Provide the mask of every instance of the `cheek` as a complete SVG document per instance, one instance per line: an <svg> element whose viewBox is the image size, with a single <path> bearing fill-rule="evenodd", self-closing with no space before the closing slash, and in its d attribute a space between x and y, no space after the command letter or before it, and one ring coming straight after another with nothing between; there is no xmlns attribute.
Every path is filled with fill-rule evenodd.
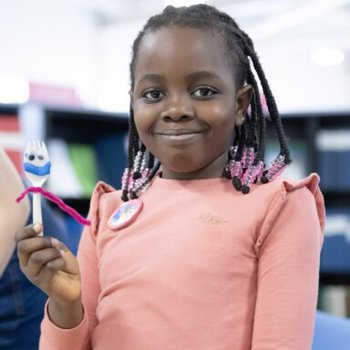
<svg viewBox="0 0 350 350"><path fill-rule="evenodd" d="M152 118L152 114L148 113L147 107L143 108L139 108L141 109L134 108L134 118L136 127L139 137L141 141L146 147L147 148L153 152L152 139L152 134L151 134L154 123L154 119Z"/></svg>
<svg viewBox="0 0 350 350"><path fill-rule="evenodd" d="M235 118L234 109L231 103L226 105L220 104L215 104L204 110L203 111L211 121L215 126L215 130L222 132L226 129L226 133L231 133L234 128L235 124Z"/></svg>
<svg viewBox="0 0 350 350"><path fill-rule="evenodd" d="M135 123L138 133L140 136L146 133L149 128L151 123L150 116L147 110L147 107L143 108L141 108L136 104L135 103L134 110L134 119Z"/></svg>
<svg viewBox="0 0 350 350"><path fill-rule="evenodd" d="M220 149L229 147L233 139L234 134L235 122L234 111L231 106L222 106L222 105L211 112L215 115L215 126L212 130L214 131L213 139L214 138L216 145Z"/></svg>

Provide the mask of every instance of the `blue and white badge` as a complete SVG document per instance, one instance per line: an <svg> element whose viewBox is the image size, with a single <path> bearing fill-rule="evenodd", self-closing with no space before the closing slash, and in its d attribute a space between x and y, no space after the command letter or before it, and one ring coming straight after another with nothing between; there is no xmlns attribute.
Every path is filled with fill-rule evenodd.
<svg viewBox="0 0 350 350"><path fill-rule="evenodd" d="M128 225L133 221L134 221L139 214L143 206L143 202L139 199L134 199L129 201L122 204L111 216L108 221L108 227L114 230L120 229Z"/></svg>

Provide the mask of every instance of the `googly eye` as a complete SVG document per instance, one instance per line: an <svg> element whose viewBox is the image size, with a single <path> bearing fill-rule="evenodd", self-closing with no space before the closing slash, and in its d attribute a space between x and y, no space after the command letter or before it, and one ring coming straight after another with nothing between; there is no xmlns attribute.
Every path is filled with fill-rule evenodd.
<svg viewBox="0 0 350 350"><path fill-rule="evenodd" d="M42 155L38 155L38 159L40 160L44 160L44 156Z"/></svg>
<svg viewBox="0 0 350 350"><path fill-rule="evenodd" d="M28 156L29 161L30 159L32 162L35 158L35 155L31 154Z"/></svg>

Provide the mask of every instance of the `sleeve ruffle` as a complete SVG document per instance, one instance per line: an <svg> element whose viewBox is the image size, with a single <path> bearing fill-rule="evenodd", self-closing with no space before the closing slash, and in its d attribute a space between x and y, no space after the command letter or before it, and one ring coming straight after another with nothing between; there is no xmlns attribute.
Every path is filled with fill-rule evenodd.
<svg viewBox="0 0 350 350"><path fill-rule="evenodd" d="M91 227L90 225L91 233L95 236L96 236L98 231L99 223L99 203L102 195L107 194L105 193L115 192L116 190L111 186L103 182L98 182L95 187L94 191L93 191L90 203L90 207L89 211L88 218L91 222Z"/></svg>
<svg viewBox="0 0 350 350"><path fill-rule="evenodd" d="M324 197L319 187L320 178L316 173L312 173L306 178L299 180L282 179L277 181L274 185L276 192L273 197L269 206L265 217L261 226L260 232L257 237L256 246L256 252L258 252L261 245L262 245L275 221L290 198L292 193L300 192L299 196L295 195L292 196L296 204L294 205L304 205L303 198L306 199L304 210L310 210L310 203L315 206L321 234L320 245L322 245L326 214L325 211ZM305 194L306 191L309 194Z"/></svg>

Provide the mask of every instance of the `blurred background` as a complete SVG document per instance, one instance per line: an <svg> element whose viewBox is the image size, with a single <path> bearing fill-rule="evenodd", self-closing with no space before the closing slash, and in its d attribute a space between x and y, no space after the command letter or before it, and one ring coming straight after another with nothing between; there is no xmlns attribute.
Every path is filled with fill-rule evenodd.
<svg viewBox="0 0 350 350"><path fill-rule="evenodd" d="M128 66L132 41L148 17L158 12L167 4L188 5L196 1L176 0L132 0L0 0L0 41L1 45L0 64L0 101L5 102L25 99L25 92L17 88L11 96L8 86L8 81L19 84L24 81L72 88L83 105L116 111L128 111L128 98L127 94L129 83ZM348 110L350 105L350 4L347 0L213 0L207 2L230 14L253 39L277 100L282 111Z"/></svg>
<svg viewBox="0 0 350 350"><path fill-rule="evenodd" d="M4 146L20 171L22 151L27 140L39 137L47 142L54 167L48 184L51 190L83 213L87 211L89 196L96 181L102 179L117 187L125 164L125 143L128 124L127 115L129 104L129 65L132 41L149 16L159 12L166 5L182 6L197 3L193 1L128 0L0 0L0 145ZM292 150L294 162L289 171L290 175L301 178L313 170L319 172L327 208L327 226L321 264L319 308L340 316L350 316L350 300L348 290L350 282L350 0L213 0L205 2L230 14L252 38L282 115ZM67 218L69 229L79 233L81 228ZM275 154L277 145L272 139L267 154Z"/></svg>

